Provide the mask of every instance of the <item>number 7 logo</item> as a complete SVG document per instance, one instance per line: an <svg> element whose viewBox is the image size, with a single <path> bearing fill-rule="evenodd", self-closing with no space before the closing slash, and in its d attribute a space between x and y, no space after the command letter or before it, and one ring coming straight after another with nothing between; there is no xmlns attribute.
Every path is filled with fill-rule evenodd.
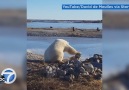
<svg viewBox="0 0 129 90"><path fill-rule="evenodd" d="M8 69L3 70L1 75L3 75L5 79L5 83L8 84L12 84L16 79L16 74L14 70L10 68L6 68Z"/></svg>

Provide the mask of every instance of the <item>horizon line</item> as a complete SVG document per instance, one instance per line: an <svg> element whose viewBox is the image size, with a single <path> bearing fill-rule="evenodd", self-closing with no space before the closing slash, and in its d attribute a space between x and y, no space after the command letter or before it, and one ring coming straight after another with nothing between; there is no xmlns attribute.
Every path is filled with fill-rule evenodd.
<svg viewBox="0 0 129 90"><path fill-rule="evenodd" d="M29 20L66 20L64 19L26 19ZM101 21L103 19L95 19L96 21L99 20ZM67 20L68 20L68 19L67 18ZM72 20L72 19L71 18L71 20ZM75 19L74 18L74 20L75 20ZM80 20L81 20L81 19L80 18ZM87 21L88 21L88 20L87 19ZM91 20L90 19L90 21L91 21ZM93 21L93 20L92 19L92 21Z"/></svg>

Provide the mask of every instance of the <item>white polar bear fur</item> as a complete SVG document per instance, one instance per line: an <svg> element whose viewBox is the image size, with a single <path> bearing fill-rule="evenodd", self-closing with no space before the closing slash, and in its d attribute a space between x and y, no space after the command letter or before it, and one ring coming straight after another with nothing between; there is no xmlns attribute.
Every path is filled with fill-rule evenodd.
<svg viewBox="0 0 129 90"><path fill-rule="evenodd" d="M44 57L45 62L62 62L64 56L64 52L68 52L69 54L74 55L77 53L78 53L73 47L69 45L69 44L66 40L60 39L55 40L50 46L49 46L45 52Z"/></svg>

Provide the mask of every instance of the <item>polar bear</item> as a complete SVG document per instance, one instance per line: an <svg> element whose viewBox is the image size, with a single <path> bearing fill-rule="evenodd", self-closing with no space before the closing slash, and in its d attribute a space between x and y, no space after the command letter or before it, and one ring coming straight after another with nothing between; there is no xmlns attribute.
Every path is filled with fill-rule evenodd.
<svg viewBox="0 0 129 90"><path fill-rule="evenodd" d="M44 58L45 62L58 62L63 63L64 52L68 52L69 54L74 55L78 53L80 53L71 46L69 44L66 40L62 39L58 39L54 41L46 50L44 54Z"/></svg>

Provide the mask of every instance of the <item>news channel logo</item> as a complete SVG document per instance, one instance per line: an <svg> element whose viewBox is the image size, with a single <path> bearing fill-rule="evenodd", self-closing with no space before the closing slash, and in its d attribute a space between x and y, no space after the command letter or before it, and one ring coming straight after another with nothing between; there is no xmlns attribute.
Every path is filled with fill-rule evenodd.
<svg viewBox="0 0 129 90"><path fill-rule="evenodd" d="M14 83L14 82L16 79L16 73L13 69L9 68L7 68L3 70L1 74L0 81L1 82L5 83L6 84L10 84Z"/></svg>

